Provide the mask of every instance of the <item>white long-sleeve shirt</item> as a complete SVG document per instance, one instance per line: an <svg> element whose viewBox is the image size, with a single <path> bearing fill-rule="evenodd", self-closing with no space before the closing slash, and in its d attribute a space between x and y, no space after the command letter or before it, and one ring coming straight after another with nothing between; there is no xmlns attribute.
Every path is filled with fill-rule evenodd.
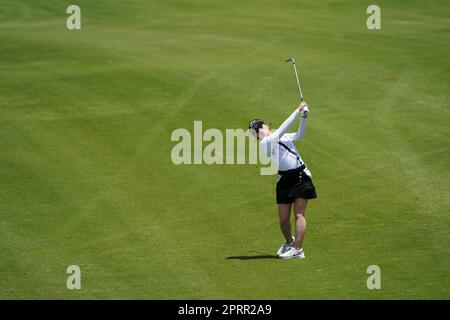
<svg viewBox="0 0 450 320"><path fill-rule="evenodd" d="M270 135L264 138L260 142L260 148L277 166L279 171L285 171L295 169L304 163L306 168L304 170L307 175L311 177L311 174L302 159L294 143L294 142L303 138L306 132L307 122L307 118L301 117L301 119L297 132L293 133L286 133L294 123L298 116L302 113L296 109L280 126L279 128ZM284 147L279 144L281 142L293 152L290 152Z"/></svg>

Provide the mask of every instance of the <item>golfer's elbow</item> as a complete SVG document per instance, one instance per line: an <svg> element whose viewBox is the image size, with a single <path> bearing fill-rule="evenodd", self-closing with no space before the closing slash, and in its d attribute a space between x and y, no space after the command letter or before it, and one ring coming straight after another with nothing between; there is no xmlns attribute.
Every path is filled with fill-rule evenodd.
<svg viewBox="0 0 450 320"><path fill-rule="evenodd" d="M294 137L293 138L294 141L298 141L304 138L305 134L305 132L300 132L302 133L296 133Z"/></svg>

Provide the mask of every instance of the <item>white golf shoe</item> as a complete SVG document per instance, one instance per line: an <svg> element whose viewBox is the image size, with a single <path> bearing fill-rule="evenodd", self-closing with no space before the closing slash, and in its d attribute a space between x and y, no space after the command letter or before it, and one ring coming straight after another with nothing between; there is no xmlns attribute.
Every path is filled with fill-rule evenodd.
<svg viewBox="0 0 450 320"><path fill-rule="evenodd" d="M282 259L290 259L301 258L305 258L305 255L302 248L298 250L292 247L290 247L287 251L282 254L279 255L279 258Z"/></svg>
<svg viewBox="0 0 450 320"><path fill-rule="evenodd" d="M282 244L280 248L279 248L277 252L277 256L279 256L287 251L293 244L295 240L295 238L296 237L292 236L292 239L290 243L287 242L287 241Z"/></svg>

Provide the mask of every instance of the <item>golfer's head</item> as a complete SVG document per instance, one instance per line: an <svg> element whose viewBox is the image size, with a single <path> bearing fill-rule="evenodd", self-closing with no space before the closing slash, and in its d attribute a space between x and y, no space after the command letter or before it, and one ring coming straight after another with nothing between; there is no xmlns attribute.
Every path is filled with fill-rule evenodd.
<svg viewBox="0 0 450 320"><path fill-rule="evenodd" d="M254 119L249 122L249 130L252 135L258 140L263 138L268 135L269 131L269 127L267 123L263 120L259 119Z"/></svg>

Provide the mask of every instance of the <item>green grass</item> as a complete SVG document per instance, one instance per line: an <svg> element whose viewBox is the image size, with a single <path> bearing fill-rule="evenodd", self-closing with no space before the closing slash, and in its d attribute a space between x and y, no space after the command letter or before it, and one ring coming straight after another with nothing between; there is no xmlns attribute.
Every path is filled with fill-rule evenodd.
<svg viewBox="0 0 450 320"><path fill-rule="evenodd" d="M372 32L365 27L367 1L207 1L81 0L82 30L69 32L65 27L67 1L0 0L0 298L138 299L336 299L450 298L450 245L449 228L450 189L449 142L450 6L448 1L376 1L382 12L382 30ZM282 61L291 55L297 56L305 95L312 107L307 137L297 145L313 173L319 199L310 202L307 214L309 227L304 246L307 260L281 261L274 259L226 259L237 256L273 255L283 239L278 229L274 192L275 176L260 176L256 165L172 165L170 133L178 127L192 130L194 120L203 120L203 128L245 128L248 120L257 116L279 124L296 106L297 94L291 66ZM66 267L73 264L81 266L82 290L66 289ZM382 290L366 289L366 267L373 264L381 266Z"/></svg>

